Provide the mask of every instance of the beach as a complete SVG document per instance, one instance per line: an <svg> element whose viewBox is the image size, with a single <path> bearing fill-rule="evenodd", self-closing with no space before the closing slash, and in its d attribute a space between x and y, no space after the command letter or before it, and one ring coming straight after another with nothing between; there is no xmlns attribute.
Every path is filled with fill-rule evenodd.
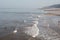
<svg viewBox="0 0 60 40"><path fill-rule="evenodd" d="M4 14L0 14L2 15L3 19L0 20L0 25L1 23L0 30L1 30L0 33L0 40L60 40L60 32L59 34L60 27L59 29L56 19L57 21L60 17L58 16L47 16L43 14L42 15L40 14L41 15L37 14L7 14L8 15L10 16L6 16L6 14L5 15ZM32 25L36 24L39 29L39 35L34 38L31 37L23 33L22 34L20 30L22 29L21 28L21 27L25 27L25 26L29 27L30 26L34 26ZM14 30L17 29L17 33L15 30L16 33L14 33ZM38 21L38 25L37 23ZM23 18L23 16L24 16L24 17ZM22 17L22 18L21 19L21 17ZM9 19L8 20L8 18L9 18ZM17 20L16 21L16 19L17 19ZM37 22L35 22L35 21L36 21ZM3 17L3 16L4 16L4 17Z"/></svg>

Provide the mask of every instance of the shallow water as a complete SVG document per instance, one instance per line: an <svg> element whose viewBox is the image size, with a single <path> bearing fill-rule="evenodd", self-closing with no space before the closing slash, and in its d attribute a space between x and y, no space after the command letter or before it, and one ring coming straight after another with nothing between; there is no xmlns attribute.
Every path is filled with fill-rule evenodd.
<svg viewBox="0 0 60 40"><path fill-rule="evenodd" d="M57 29L58 25L58 21L60 21L60 17L58 16L46 16L42 14L39 14L35 13L37 14L32 13L28 13L24 12L26 13L0 13L0 37L2 37L1 40L7 39L6 40L10 39L8 40L14 40L12 39L16 40L14 39L18 40L22 37L19 33L19 28L25 26L29 27L27 26L34 26L32 25L36 24L40 31L39 35L40 34L38 37L38 38L42 35L43 39L45 35L46 34L47 36L51 37L49 35L53 35L52 34L49 34L47 30L51 28L52 29L54 30L54 34L55 32L56 34L55 30L56 32L58 28ZM18 29L18 32L15 34L13 34L13 31L16 29ZM57 36L59 32L58 30L57 34ZM51 30L49 31L52 33ZM8 36L10 38L7 38ZM37 23L38 21L38 25ZM53 37L55 36L51 36ZM41 17L38 17L39 16ZM59 28L59 30L60 30L60 29ZM41 34L41 33L42 33L43 34ZM15 36L12 36L13 35ZM21 37L20 38L20 36L21 36ZM28 36L27 35L27 37L28 37ZM47 38L47 37L46 36L46 38ZM39 40L40 40L41 39L39 39ZM52 40L53 40L53 39L52 38ZM45 33L45 34L44 34L44 33ZM47 35L47 34L48 34L48 35ZM6 38L5 38L5 37L6 37ZM4 39L3 39L3 38L4 38Z"/></svg>

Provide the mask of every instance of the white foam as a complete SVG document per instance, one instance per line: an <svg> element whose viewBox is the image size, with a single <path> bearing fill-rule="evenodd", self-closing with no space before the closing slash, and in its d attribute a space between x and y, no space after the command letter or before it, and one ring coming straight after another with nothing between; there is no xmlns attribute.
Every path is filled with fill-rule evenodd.
<svg viewBox="0 0 60 40"><path fill-rule="evenodd" d="M27 24L27 22L21 26L23 26L23 29L22 27L23 31L22 29L21 31L28 35L33 36L31 37L35 37L39 34L39 30L37 26L38 22L39 21L33 21L30 23L29 21ZM32 25L32 26L31 27L31 25Z"/></svg>
<svg viewBox="0 0 60 40"><path fill-rule="evenodd" d="M42 16L39 15L36 17L40 18Z"/></svg>
<svg viewBox="0 0 60 40"><path fill-rule="evenodd" d="M37 24L33 24L34 27L37 27Z"/></svg>
<svg viewBox="0 0 60 40"><path fill-rule="evenodd" d="M13 33L17 33L17 29L13 31Z"/></svg>
<svg viewBox="0 0 60 40"><path fill-rule="evenodd" d="M33 36L31 37L35 37L39 34L39 30L37 26L32 26L34 27L27 27L26 29L26 26L24 32L28 35Z"/></svg>

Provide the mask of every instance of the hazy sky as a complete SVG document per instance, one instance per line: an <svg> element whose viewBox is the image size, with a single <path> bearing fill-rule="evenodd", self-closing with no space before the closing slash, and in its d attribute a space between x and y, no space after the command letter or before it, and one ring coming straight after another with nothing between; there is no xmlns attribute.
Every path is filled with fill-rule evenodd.
<svg viewBox="0 0 60 40"><path fill-rule="evenodd" d="M59 4L60 2L60 0L0 0L0 8L38 8L51 5L54 4Z"/></svg>

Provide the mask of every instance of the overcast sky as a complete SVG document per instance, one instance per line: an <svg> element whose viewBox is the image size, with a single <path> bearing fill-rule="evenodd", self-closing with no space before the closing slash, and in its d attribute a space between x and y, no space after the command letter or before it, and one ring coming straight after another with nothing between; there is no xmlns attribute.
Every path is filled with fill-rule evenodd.
<svg viewBox="0 0 60 40"><path fill-rule="evenodd" d="M38 8L51 5L55 4L59 4L60 2L60 0L0 0L0 8Z"/></svg>

